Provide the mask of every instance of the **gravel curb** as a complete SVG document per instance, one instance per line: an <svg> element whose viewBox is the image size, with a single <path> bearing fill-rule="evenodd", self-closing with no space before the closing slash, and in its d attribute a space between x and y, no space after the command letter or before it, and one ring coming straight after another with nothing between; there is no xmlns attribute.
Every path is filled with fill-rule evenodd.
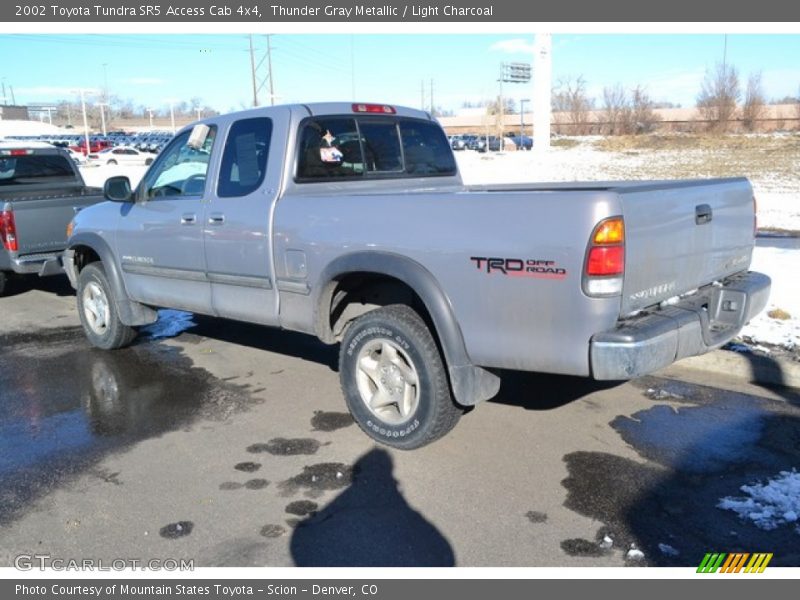
<svg viewBox="0 0 800 600"><path fill-rule="evenodd" d="M760 355L723 350L717 350L706 354L681 360L676 364L689 369L705 371L733 377L753 383L794 388L800 388L800 362L793 361L785 358L773 358Z"/></svg>

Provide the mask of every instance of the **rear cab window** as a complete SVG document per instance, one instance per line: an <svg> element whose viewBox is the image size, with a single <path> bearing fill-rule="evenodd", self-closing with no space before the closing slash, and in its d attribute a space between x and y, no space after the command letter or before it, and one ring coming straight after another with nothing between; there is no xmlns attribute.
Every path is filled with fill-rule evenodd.
<svg viewBox="0 0 800 600"><path fill-rule="evenodd" d="M419 119L364 115L355 117L347 116L318 117L305 119L300 126L296 175L296 181L302 183L349 179L447 176L456 174L456 167L450 146L442 129L435 123Z"/></svg>
<svg viewBox="0 0 800 600"><path fill-rule="evenodd" d="M0 186L54 184L73 183L77 180L69 157L60 154L52 153L14 155L8 154L0 154Z"/></svg>

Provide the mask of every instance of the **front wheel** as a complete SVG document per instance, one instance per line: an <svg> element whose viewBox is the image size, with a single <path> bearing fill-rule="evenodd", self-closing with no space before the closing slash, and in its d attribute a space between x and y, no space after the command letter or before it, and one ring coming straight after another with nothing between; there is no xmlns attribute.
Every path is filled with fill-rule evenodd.
<svg viewBox="0 0 800 600"><path fill-rule="evenodd" d="M101 263L97 262L87 266L81 271L78 279L77 300L79 317L85 333L91 344L105 350L121 348L129 345L135 338L137 334L136 330L122 323L119 317L112 289L109 283Z"/></svg>
<svg viewBox="0 0 800 600"><path fill-rule="evenodd" d="M349 326L341 345L339 362L341 384L349 410L363 431L372 438L388 446L406 450L422 447L442 437L455 426L463 411L453 402L444 365L436 343L424 321L410 307L403 305L392 305L369 312L356 320Z"/></svg>

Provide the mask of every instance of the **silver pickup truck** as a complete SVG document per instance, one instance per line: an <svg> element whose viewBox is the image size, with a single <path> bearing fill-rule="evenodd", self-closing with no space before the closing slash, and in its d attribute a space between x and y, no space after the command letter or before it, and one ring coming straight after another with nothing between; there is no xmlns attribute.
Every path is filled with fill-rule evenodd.
<svg viewBox="0 0 800 600"><path fill-rule="evenodd" d="M104 200L101 189L87 187L67 151L42 142L9 141L0 142L0 297L5 292L8 276L33 274L43 276L62 273L61 255L66 246L66 227L76 213L87 206Z"/></svg>
<svg viewBox="0 0 800 600"><path fill-rule="evenodd" d="M77 293L79 314L90 342L103 349L119 348L133 342L137 327L155 321L157 307L168 307L308 333L328 344L340 343L340 379L349 410L366 434L395 448L414 449L445 435L466 408L493 397L500 388L500 368L576 375L605 380L630 379L723 345L765 306L771 284L767 276L748 271L754 244L754 198L748 180L463 186L444 131L428 113L387 105L327 103L264 108L207 119L176 134L134 191L125 177L108 179L104 190L109 201L77 214L63 262Z"/></svg>

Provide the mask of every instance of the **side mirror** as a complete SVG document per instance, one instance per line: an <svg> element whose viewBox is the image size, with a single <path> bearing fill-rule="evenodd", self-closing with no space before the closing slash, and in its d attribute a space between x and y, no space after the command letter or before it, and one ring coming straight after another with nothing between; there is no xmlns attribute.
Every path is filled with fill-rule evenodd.
<svg viewBox="0 0 800 600"><path fill-rule="evenodd" d="M131 188L130 181L127 176L115 176L107 179L104 184L103 192L106 199L115 202L131 202L133 199L133 194Z"/></svg>

